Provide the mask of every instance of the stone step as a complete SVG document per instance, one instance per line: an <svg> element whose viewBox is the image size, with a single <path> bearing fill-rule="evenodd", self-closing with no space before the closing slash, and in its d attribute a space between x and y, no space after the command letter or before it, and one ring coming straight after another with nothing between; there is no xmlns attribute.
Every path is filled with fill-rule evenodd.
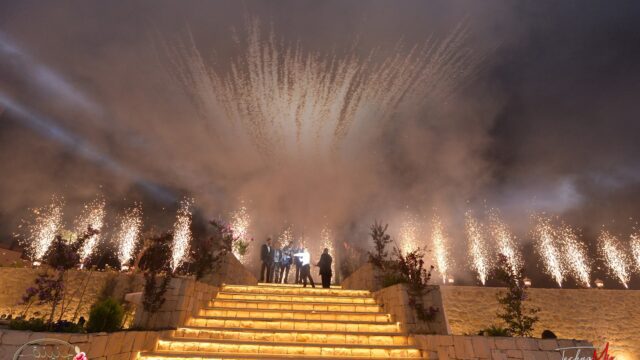
<svg viewBox="0 0 640 360"><path fill-rule="evenodd" d="M216 299L250 300L275 301L304 302L309 302L322 303L326 302L331 303L366 304L376 304L375 300L370 297L335 296L329 295L303 295L281 294L270 294L266 293L260 294L241 292L231 292L225 290L217 294Z"/></svg>
<svg viewBox="0 0 640 360"><path fill-rule="evenodd" d="M141 353L138 359L143 360L182 360L186 359L199 360L236 360L259 359L271 359L310 360L344 359L355 360L367 360L372 358L370 357L358 357L354 356L350 357L340 356L319 356L321 357L310 355L281 355L265 354L261 353L257 354L238 354L216 353L209 354L170 352L171 353L154 352L147 352L145 353ZM393 360L411 360L416 359L416 357L394 357Z"/></svg>
<svg viewBox="0 0 640 360"><path fill-rule="evenodd" d="M362 357L383 358L407 357L422 358L421 352L417 348L409 346L367 346L348 344L335 345L331 344L278 343L257 341L249 342L230 340L193 340L177 338L173 339L162 339L158 341L155 352L172 352L206 354L224 353L257 354L292 355L335 356L345 357L356 356Z"/></svg>
<svg viewBox="0 0 640 360"><path fill-rule="evenodd" d="M341 311L337 312L323 311L295 310L248 309L235 308L215 308L204 308L199 311L199 316L210 317L238 317L258 319L298 320L348 321L390 322L390 315L381 313L363 312L365 313L353 312L345 312Z"/></svg>
<svg viewBox="0 0 640 360"><path fill-rule="evenodd" d="M249 286L241 285L224 285L221 290L224 291L240 293L265 294L276 294L299 295L314 295L335 296L358 297L366 297L371 298L372 296L368 290L358 290L338 289L334 288L328 289L318 288L320 287L312 288L310 287L304 288L300 286L284 286L272 284L266 285Z"/></svg>
<svg viewBox="0 0 640 360"><path fill-rule="evenodd" d="M309 320L305 321L272 319L258 319L251 317L232 317L217 316L213 317L196 317L190 318L187 322L187 327L211 328L233 328L254 329L275 330L322 331L382 333L394 333L400 331L398 323L389 322L388 318L384 322L335 320L331 321L325 320Z"/></svg>
<svg viewBox="0 0 640 360"><path fill-rule="evenodd" d="M280 301L248 300L221 299L217 298L209 302L209 307L220 308L251 309L278 310L298 310L322 312L349 312L372 313L378 313L382 310L378 304L355 304L333 303L302 302Z"/></svg>
<svg viewBox="0 0 640 360"><path fill-rule="evenodd" d="M323 344L347 344L370 345L384 345L388 346L397 345L407 346L408 345L414 345L414 341L413 337L399 333L369 333L361 332L357 333L322 331L302 331L280 330L249 329L235 328L180 328L174 331L174 337L178 338L201 339L222 339L246 341L292 342Z"/></svg>
<svg viewBox="0 0 640 360"><path fill-rule="evenodd" d="M261 282L257 284L259 285L257 286L270 286L289 287L303 287L303 284L285 283L287 284L281 283L265 283ZM342 285L335 285L333 284L329 286L333 289L342 289ZM317 282L315 286L318 286Z"/></svg>

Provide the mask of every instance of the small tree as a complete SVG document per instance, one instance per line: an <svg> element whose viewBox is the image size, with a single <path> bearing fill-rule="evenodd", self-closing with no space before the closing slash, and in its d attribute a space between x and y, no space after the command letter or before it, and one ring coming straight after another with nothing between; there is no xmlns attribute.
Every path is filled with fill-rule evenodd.
<svg viewBox="0 0 640 360"><path fill-rule="evenodd" d="M164 294L165 294L171 279L170 267L169 263L171 251L170 247L173 237L173 233L169 232L168 233L148 239L149 245L141 259L139 264L140 268L144 270L145 283L144 287L143 302L142 300L144 310L151 313L157 312L165 302Z"/></svg>
<svg viewBox="0 0 640 360"><path fill-rule="evenodd" d="M501 308L496 315L505 322L508 330L511 335L532 337L535 323L539 320L537 314L540 310L540 308L528 306L525 303L528 298L527 292L527 288L524 283L524 269L521 267L517 268L515 272L510 271L506 257L500 254L495 272L496 278L502 281L507 287L507 292L501 292L496 296Z"/></svg>
<svg viewBox="0 0 640 360"><path fill-rule="evenodd" d="M370 228L370 235L374 244L374 251L369 253L369 262L374 266L380 269L384 269L387 264L388 260L388 253L386 249L387 245L392 242L391 236L386 233L388 226L388 224L383 225L376 221Z"/></svg>

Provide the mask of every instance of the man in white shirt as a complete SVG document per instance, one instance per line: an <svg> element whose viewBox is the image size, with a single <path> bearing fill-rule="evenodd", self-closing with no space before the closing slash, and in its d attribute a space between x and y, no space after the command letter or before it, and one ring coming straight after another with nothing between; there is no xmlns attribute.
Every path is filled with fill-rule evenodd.
<svg viewBox="0 0 640 360"><path fill-rule="evenodd" d="M301 263L301 278L303 282L303 287L307 287L307 278L314 289L315 285L310 273L310 255L306 248L302 248L302 252L292 255L299 258Z"/></svg>

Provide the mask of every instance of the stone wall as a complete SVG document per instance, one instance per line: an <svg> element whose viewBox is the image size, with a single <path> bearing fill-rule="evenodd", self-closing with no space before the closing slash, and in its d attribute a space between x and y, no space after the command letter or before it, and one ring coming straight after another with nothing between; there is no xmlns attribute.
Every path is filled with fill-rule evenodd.
<svg viewBox="0 0 640 360"><path fill-rule="evenodd" d="M384 311L392 315L393 319L401 323L405 331L412 333L449 334L447 323L442 305L442 300L440 296L440 292L435 289L424 295L423 299L425 306L433 306L439 309L433 320L428 322L419 320L414 309L409 306L409 298L405 284L398 284L376 291L373 295L377 302L382 305Z"/></svg>
<svg viewBox="0 0 640 360"><path fill-rule="evenodd" d="M162 332L152 331L129 331L110 333L80 334L47 333L43 332L16 331L12 330L0 329L0 359L12 359L15 353L21 346L29 341L46 338L62 340L79 347L80 351L85 352L90 360L136 360L139 352L153 350L157 342L158 338L168 335Z"/></svg>
<svg viewBox="0 0 640 360"><path fill-rule="evenodd" d="M496 337L472 336L432 335L414 335L418 347L423 350L426 359L448 359L452 360L483 359L503 360L512 359L537 360L562 360L562 351L554 350L562 347L591 346L587 341L569 340L541 339ZM575 357L577 350L566 349L564 354L566 358ZM582 349L580 355L592 355L593 349L590 354L587 349Z"/></svg>
<svg viewBox="0 0 640 360"><path fill-rule="evenodd" d="M365 290L376 291L380 289L381 285L377 279L377 273L374 267L370 263L366 263L348 277L341 282L341 286L346 289L361 289Z"/></svg>
<svg viewBox="0 0 640 360"><path fill-rule="evenodd" d="M539 314L540 320L535 329L535 335L539 336L544 329L552 330L558 337L570 339L586 339L601 349L605 342L609 342L616 359L640 359L640 290L572 289L545 289L531 288L529 292L532 305L542 308ZM492 324L500 324L495 315L498 308L496 295L500 288L461 286L441 286L441 291L447 318L453 334L472 334Z"/></svg>
<svg viewBox="0 0 640 360"><path fill-rule="evenodd" d="M185 324L186 320L192 315L196 315L199 309L207 305L210 300L212 300L217 293L218 287L200 282L196 281L193 277L172 278L165 294L165 301L159 311L153 313L149 313L144 310L141 304L141 294L137 301L137 309L133 326L148 329L174 329Z"/></svg>
<svg viewBox="0 0 640 360"><path fill-rule="evenodd" d="M233 254L230 253L222 259L218 267L204 276L198 281L217 286L224 284L251 285L256 285L258 282L256 278Z"/></svg>
<svg viewBox="0 0 640 360"><path fill-rule="evenodd" d="M70 302L62 318L69 320L73 318L77 307L78 309L77 317L84 316L86 320L92 304L96 301L107 284L113 286L110 295L121 300L127 292L140 291L143 287L143 279L140 275L134 276L117 272L76 271L71 270L66 273L65 285L68 290L66 297ZM25 307L19 303L27 288L34 285L35 278L47 269L0 267L0 314L10 314L14 317L22 313ZM50 305L40 305L36 303L31 306L27 312L26 317L43 317L50 312Z"/></svg>

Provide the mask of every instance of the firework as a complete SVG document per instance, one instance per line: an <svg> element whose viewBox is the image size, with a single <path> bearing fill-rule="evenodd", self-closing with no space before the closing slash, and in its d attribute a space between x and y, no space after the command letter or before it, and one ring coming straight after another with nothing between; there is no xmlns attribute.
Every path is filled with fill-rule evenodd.
<svg viewBox="0 0 640 360"><path fill-rule="evenodd" d="M332 232L329 227L325 225L320 233L320 246L317 253L318 255L318 261L320 256L323 252L325 248L329 250L329 254L335 256L334 249L334 237ZM335 274L335 264L336 262L334 257L331 267L332 273Z"/></svg>
<svg viewBox="0 0 640 360"><path fill-rule="evenodd" d="M404 255L418 249L419 249L418 242L419 233L420 229L420 225L418 219L413 215L408 215L405 219L401 225L399 233L400 249Z"/></svg>
<svg viewBox="0 0 640 360"><path fill-rule="evenodd" d="M90 228L99 232L101 231L104 224L105 212L105 203L104 199L97 199L85 206L83 211L76 223L76 233L80 236L86 232ZM96 233L87 239L79 251L81 267L94 252L99 242L100 237L100 233Z"/></svg>
<svg viewBox="0 0 640 360"><path fill-rule="evenodd" d="M63 211L62 212L63 203L63 199L54 196L50 205L37 209L33 210L35 218L29 229L28 241L29 239L28 247L30 250L31 260L34 262L41 262L59 231L61 227Z"/></svg>
<svg viewBox="0 0 640 360"><path fill-rule="evenodd" d="M493 209L489 214L490 232L495 241L498 253L503 255L506 259L509 268L508 270L512 275L516 276L523 266L523 261L522 256L517 247L516 243L516 239L507 226L501 219L497 210Z"/></svg>
<svg viewBox="0 0 640 360"><path fill-rule="evenodd" d="M631 251L635 264L635 268L637 272L640 272L640 233L636 232L630 236L630 242L632 253Z"/></svg>
<svg viewBox="0 0 640 360"><path fill-rule="evenodd" d="M281 246L285 246L288 244L292 243L294 239L293 231L291 226L287 226L282 232L278 238L278 241Z"/></svg>
<svg viewBox="0 0 640 360"><path fill-rule="evenodd" d="M251 218L247 210L246 206L242 204L239 209L231 214L231 221L230 226L232 230L234 237L244 240L248 238L249 234L248 233L251 222ZM233 253L238 260L243 263L247 255L241 255L235 247L233 249Z"/></svg>
<svg viewBox="0 0 640 360"><path fill-rule="evenodd" d="M116 236L116 242L118 245L118 258L122 269L126 269L133 256L134 251L141 231L142 223L142 212L140 206L136 205L125 212L121 219L120 229Z"/></svg>
<svg viewBox="0 0 640 360"><path fill-rule="evenodd" d="M590 283L591 267L589 259L587 256L587 247L581 242L580 242L576 233L570 226L564 224L560 226L557 232L562 246L563 258L566 270L584 287L590 287Z"/></svg>
<svg viewBox="0 0 640 360"><path fill-rule="evenodd" d="M599 248L604 261L612 275L616 276L625 287L628 288L628 284L630 277L630 267L628 258L617 238L609 233L605 230L603 230L598 238Z"/></svg>
<svg viewBox="0 0 640 360"><path fill-rule="evenodd" d="M191 213L190 208L192 204L192 200L185 199L181 202L181 206L178 211L176 221L174 224L171 260L170 262L171 270L174 271L184 262L189 251L192 236L190 226L191 228Z"/></svg>
<svg viewBox="0 0 640 360"><path fill-rule="evenodd" d="M463 47L468 31L466 24L461 24L447 37L439 41L433 38L423 44L406 50L401 44L388 56L375 49L367 56L362 56L353 51L342 54L323 54L304 51L300 46L288 44L272 32L262 35L258 21L248 21L245 36L240 38L238 43L241 54L233 59L230 67L216 68L208 65L193 41L166 47L174 67L174 76L189 94L207 119L225 118L231 121L216 125L235 129L237 124L242 128L261 155L270 158L283 158L306 153L333 153L347 140L351 128L361 129L364 124L370 129L372 123L382 124L390 119L401 108L419 108L428 100L444 102L463 82L474 74L483 57Z"/></svg>
<svg viewBox="0 0 640 360"><path fill-rule="evenodd" d="M466 230L468 238L469 254L472 269L477 272L480 282L484 285L486 282L488 275L491 270L492 266L490 259L489 252L485 239L485 235L483 227L470 213L466 213Z"/></svg>
<svg viewBox="0 0 640 360"><path fill-rule="evenodd" d="M433 244L435 261L437 270L440 274L442 276L443 284L446 284L450 269L451 264L449 258L449 250L441 221L437 216L434 216L432 223L432 233L431 235Z"/></svg>
<svg viewBox="0 0 640 360"><path fill-rule="evenodd" d="M534 228L534 236L536 240L536 247L544 265L546 273L550 275L558 284L561 288L565 276L566 270L563 264L562 254L558 243L556 240L556 232L549 218L542 216L538 216L535 218L536 224Z"/></svg>

